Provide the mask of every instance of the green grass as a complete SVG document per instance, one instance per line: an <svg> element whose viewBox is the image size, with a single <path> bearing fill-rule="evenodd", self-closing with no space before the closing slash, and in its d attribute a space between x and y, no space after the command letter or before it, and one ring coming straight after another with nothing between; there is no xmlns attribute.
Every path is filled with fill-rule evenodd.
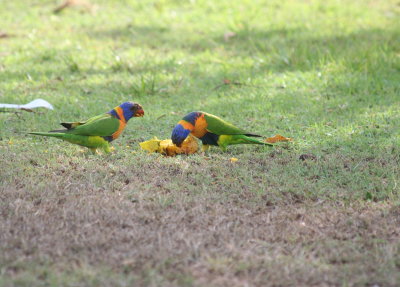
<svg viewBox="0 0 400 287"><path fill-rule="evenodd" d="M0 103L26 103L36 98L43 98L54 105L55 110L38 113L0 113L0 231L0 285L53 286L129 286L133 284L151 286L256 285L370 285L395 286L399 281L398 213L400 202L400 132L400 7L397 1L249 1L91 1L90 7L70 7L57 14L52 13L57 1L5 1L0 12L0 31L9 35L0 39ZM174 126L187 111L202 110L219 116L247 130L268 136L279 134L294 138L294 142L271 148L248 146L229 147L227 153L214 148L208 157L198 155L169 158L141 151L138 143L153 137L168 138ZM83 154L80 147L56 140L29 136L27 131L46 131L57 128L59 122L84 119L105 112L128 99L140 103L146 112L145 118L132 119L121 137L113 143L115 150L112 155L103 156ZM303 154L315 156L315 160L299 160ZM221 85L225 79L244 85ZM240 160L230 163L231 156Z"/></svg>

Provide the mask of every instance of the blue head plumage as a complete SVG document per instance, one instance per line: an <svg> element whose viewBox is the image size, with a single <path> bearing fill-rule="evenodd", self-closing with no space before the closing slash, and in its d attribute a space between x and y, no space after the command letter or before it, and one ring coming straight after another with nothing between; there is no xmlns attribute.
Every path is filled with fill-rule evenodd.
<svg viewBox="0 0 400 287"><path fill-rule="evenodd" d="M189 129L185 129L181 123L178 123L175 127L172 132L171 138L173 143L178 146L181 146L182 143L187 137L191 131Z"/></svg>
<svg viewBox="0 0 400 287"><path fill-rule="evenodd" d="M182 142L186 139L190 132L192 132L195 126L197 118L199 117L201 113L199 112L192 112L188 114L180 121L179 121L172 132L171 138L173 143L178 146L181 146Z"/></svg>
<svg viewBox="0 0 400 287"><path fill-rule="evenodd" d="M144 116L144 112L143 108L139 104L132 102L125 102L120 105L109 112L111 114L117 118L119 119L124 118L126 122L131 118L134 117L140 117Z"/></svg>

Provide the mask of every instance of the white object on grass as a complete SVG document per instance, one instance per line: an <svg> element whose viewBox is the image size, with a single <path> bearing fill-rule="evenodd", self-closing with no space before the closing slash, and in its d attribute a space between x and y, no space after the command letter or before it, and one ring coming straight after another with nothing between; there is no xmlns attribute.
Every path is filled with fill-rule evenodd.
<svg viewBox="0 0 400 287"><path fill-rule="evenodd" d="M42 107L53 110L54 109L52 105L48 102L42 99L36 99L24 105L10 104L4 104L0 103L0 108L8 108L21 109L30 110L35 108Z"/></svg>

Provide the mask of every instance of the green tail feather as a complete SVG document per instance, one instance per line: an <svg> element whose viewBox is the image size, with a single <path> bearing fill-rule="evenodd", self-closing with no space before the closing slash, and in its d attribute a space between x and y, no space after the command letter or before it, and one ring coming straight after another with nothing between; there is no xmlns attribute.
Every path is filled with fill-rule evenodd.
<svg viewBox="0 0 400 287"><path fill-rule="evenodd" d="M30 132L29 134L37 135L42 136L55 137L69 142L75 144L90 148L90 149L94 149L101 148L106 152L110 152L110 147L108 141L106 141L103 137L97 136L92 136L76 135L67 133L57 132Z"/></svg>
<svg viewBox="0 0 400 287"><path fill-rule="evenodd" d="M264 145L273 146L273 144L265 142L249 137L245 135L221 135L218 140L218 144L224 151L228 145L239 144L257 144Z"/></svg>
<svg viewBox="0 0 400 287"><path fill-rule="evenodd" d="M29 132L28 134L38 135L42 136L46 136L60 138L62 138L67 135L65 133L53 132Z"/></svg>
<svg viewBox="0 0 400 287"><path fill-rule="evenodd" d="M250 144L254 144L267 145L272 146L273 144L265 142L249 137L245 135L237 135L239 136L234 136L241 140L245 141L246 142L241 142L239 143Z"/></svg>

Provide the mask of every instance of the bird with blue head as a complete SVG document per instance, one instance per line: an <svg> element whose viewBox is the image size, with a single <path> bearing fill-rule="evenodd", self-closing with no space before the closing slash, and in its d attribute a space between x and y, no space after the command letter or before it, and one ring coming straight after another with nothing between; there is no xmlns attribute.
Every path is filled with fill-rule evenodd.
<svg viewBox="0 0 400 287"><path fill-rule="evenodd" d="M188 114L181 119L172 131L171 139L174 144L180 147L188 135L191 134L201 140L203 145L203 151L206 151L211 145L218 146L225 151L228 145L239 144L248 144L273 145L253 138L251 137L262 137L259 135L250 133L237 127L232 124L227 122L216 116L205 112L197 111Z"/></svg>
<svg viewBox="0 0 400 287"><path fill-rule="evenodd" d="M59 130L55 130L48 132L32 132L29 134L53 137L75 144L87 147L94 152L99 148L103 149L106 153L110 153L110 148L109 143L118 138L125 128L128 121L133 117L140 117L144 116L144 110L140 104L132 102L125 102L114 108L108 112L91 118L85 121L71 122L64 122L60 124L67 129Z"/></svg>
<svg viewBox="0 0 400 287"><path fill-rule="evenodd" d="M196 121L199 116L199 112L192 112L188 114L181 120L180 120L173 130L171 137L172 142L179 147L180 147L182 143L192 131L193 131L196 124Z"/></svg>

